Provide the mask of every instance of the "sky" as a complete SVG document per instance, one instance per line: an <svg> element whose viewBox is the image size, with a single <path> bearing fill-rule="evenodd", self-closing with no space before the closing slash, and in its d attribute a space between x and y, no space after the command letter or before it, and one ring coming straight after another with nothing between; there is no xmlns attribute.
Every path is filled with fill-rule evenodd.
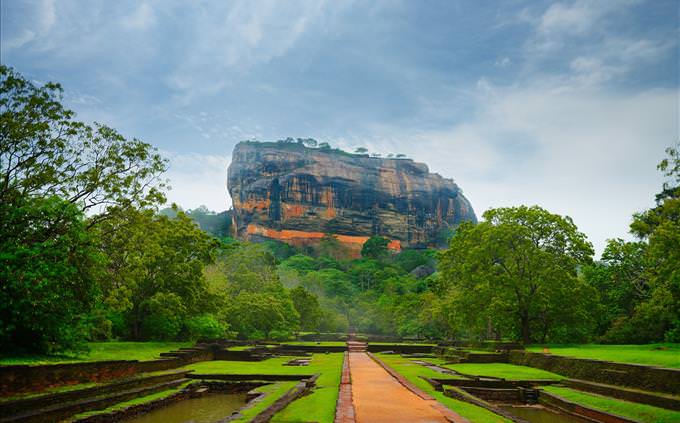
<svg viewBox="0 0 680 423"><path fill-rule="evenodd" d="M651 207L664 179L655 166L664 156L664 149L679 141L679 4L676 0L506 1L340 1L250 0L214 1L0 0L0 61L38 83L57 81L65 87L64 103L86 122L99 121L154 145L169 159L170 199L187 209L205 205L214 210L226 210L231 204L226 188L226 171L235 143L248 139L314 138L348 150L363 146L376 153L402 153L429 166L431 170L456 181L480 216L487 208L535 204L571 218L601 253L608 238L627 237L632 213Z"/></svg>

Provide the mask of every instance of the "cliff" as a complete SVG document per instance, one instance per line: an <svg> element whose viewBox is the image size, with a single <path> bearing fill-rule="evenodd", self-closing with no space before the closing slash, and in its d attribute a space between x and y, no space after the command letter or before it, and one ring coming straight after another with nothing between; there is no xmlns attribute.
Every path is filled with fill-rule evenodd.
<svg viewBox="0 0 680 423"><path fill-rule="evenodd" d="M402 246L417 247L441 243L441 234L456 224L465 221L477 221L473 209L456 184L451 180L429 172L425 164L406 159L376 158L329 149L309 148L297 143L240 142L234 149L228 172L228 188L234 206L233 227L238 237L246 239L277 239L299 246L309 245L319 241L326 233L332 233L356 255L364 241L375 234L391 238L390 248L399 250Z"/></svg>

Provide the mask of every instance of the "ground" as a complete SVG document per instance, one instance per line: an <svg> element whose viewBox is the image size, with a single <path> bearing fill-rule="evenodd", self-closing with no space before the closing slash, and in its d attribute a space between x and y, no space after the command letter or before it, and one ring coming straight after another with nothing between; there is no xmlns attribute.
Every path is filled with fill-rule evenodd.
<svg viewBox="0 0 680 423"><path fill-rule="evenodd" d="M317 373L321 373L313 393L295 401L274 417L273 422L288 422L303 421L311 416L319 423L327 422L333 423L342 367L343 353L331 353L329 354L312 354L310 366L284 366L283 364L296 357L286 357L274 358L259 362L217 361L203 362L193 364L187 367L197 373L210 374L218 373L233 374L296 374L311 375ZM280 396L288 390L282 388L273 393L272 398ZM258 407L259 412L266 407Z"/></svg>
<svg viewBox="0 0 680 423"><path fill-rule="evenodd" d="M629 345L602 345L596 344L542 345L534 345L527 348L527 350L535 352L544 352L545 347L551 354L582 358L613 361L657 366L675 368L680 368L680 343L665 343L663 344Z"/></svg>

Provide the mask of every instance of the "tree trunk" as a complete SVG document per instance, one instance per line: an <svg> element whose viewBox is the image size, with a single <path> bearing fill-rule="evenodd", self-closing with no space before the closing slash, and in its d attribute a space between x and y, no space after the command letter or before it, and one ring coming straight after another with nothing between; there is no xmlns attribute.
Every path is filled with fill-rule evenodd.
<svg viewBox="0 0 680 423"><path fill-rule="evenodd" d="M521 323L521 331L522 341L525 346L531 343L530 322L529 317L527 312L523 312L520 317Z"/></svg>

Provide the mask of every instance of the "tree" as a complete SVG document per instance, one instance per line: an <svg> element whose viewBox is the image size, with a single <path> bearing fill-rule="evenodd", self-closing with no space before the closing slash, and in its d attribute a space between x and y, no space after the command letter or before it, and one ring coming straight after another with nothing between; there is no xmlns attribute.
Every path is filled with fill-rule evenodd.
<svg viewBox="0 0 680 423"><path fill-rule="evenodd" d="M315 139L311 138L303 139L299 138L298 137L297 142L302 144L306 147L311 148L313 148L317 146L317 142Z"/></svg>
<svg viewBox="0 0 680 423"><path fill-rule="evenodd" d="M202 205L195 209L191 209L185 212L187 216L188 216L198 224L201 229L218 238L227 237L231 235L231 215L226 211L218 213L209 210L206 206ZM169 217L175 217L170 214Z"/></svg>
<svg viewBox="0 0 680 423"><path fill-rule="evenodd" d="M319 149L325 150L329 150L331 149L330 144L326 142L323 142L318 144Z"/></svg>
<svg viewBox="0 0 680 423"><path fill-rule="evenodd" d="M665 150L668 156L659 163L658 168L667 179L662 186L662 190L656 197L656 207L634 216L630 231L647 244L645 259L648 263L644 273L649 289L649 298L638 305L633 316L627 325L636 332L636 342L660 341L664 339L668 342L680 342L680 143Z"/></svg>
<svg viewBox="0 0 680 423"><path fill-rule="evenodd" d="M3 299L0 335L3 349L22 347L43 352L73 349L83 344L86 333L81 327L96 299L99 264L102 260L95 229L101 223L129 210L156 205L166 200L163 194L165 186L159 175L166 169L166 163L151 146L136 139L128 140L111 128L100 124L90 126L75 120L75 114L60 104L62 89L56 82L37 86L8 67L0 65L0 222L0 239L4 241L0 260L4 261L0 282Z"/></svg>
<svg viewBox="0 0 680 423"><path fill-rule="evenodd" d="M596 315L598 320L597 335L604 335L609 330L613 323L619 322L632 316L637 305L649 297L649 288L645 274L645 256L646 244L641 242L626 242L621 239L613 239L608 241L600 262L584 267L583 274L586 281L599 291L599 311ZM604 339L620 336L612 333Z"/></svg>
<svg viewBox="0 0 680 423"><path fill-rule="evenodd" d="M355 153L360 154L364 154L368 152L368 149L364 147L358 147L357 149L356 147Z"/></svg>
<svg viewBox="0 0 680 423"><path fill-rule="evenodd" d="M97 276L102 258L96 247L95 240L86 230L82 212L74 205L57 197L37 198L23 196L14 198L12 204L0 202L0 303L0 351L21 350L49 353L80 350L84 347L86 315L95 303L99 293L98 286L92 282Z"/></svg>
<svg viewBox="0 0 680 423"><path fill-rule="evenodd" d="M182 212L178 212L175 219L156 215L150 210L129 210L99 224L98 231L102 250L106 256L106 276L102 278L101 285L105 293L105 301L112 310L116 310L124 315L129 326L129 336L135 339L153 338L164 339L172 338L175 323L160 320L174 316L180 317L208 312L199 308L200 303L207 294L207 285L203 275L204 266L212 261L217 242L200 229ZM161 330L143 325L150 315L155 317L154 323L165 327ZM167 304L170 314L162 313L162 304Z"/></svg>
<svg viewBox="0 0 680 423"><path fill-rule="evenodd" d="M136 139L128 140L113 129L97 123L92 127L74 120L75 113L66 109L60 103L62 90L59 84L49 83L39 87L17 74L10 68L0 65L0 191L0 202L11 204L19 196L58 196L90 214L88 227L108 217L111 211L134 207L144 207L164 202L163 190L166 186L159 176L167 169L167 163L150 145Z"/></svg>
<svg viewBox="0 0 680 423"><path fill-rule="evenodd" d="M402 153L398 153L397 155L396 153L396 158L405 158L406 156L406 155Z"/></svg>
<svg viewBox="0 0 680 423"><path fill-rule="evenodd" d="M226 319L232 328L238 332L240 338L255 339L268 339L273 331L290 332L296 329L299 321L299 316L288 297L280 298L267 293L242 292L230 300L225 311Z"/></svg>
<svg viewBox="0 0 680 423"><path fill-rule="evenodd" d="M388 255L388 251L389 239L379 236L372 236L363 244L361 252L362 257L365 257L375 259L383 259Z"/></svg>
<svg viewBox="0 0 680 423"><path fill-rule="evenodd" d="M570 218L552 214L539 207L521 207L490 209L484 213L484 222L474 225L467 223L460 226L449 247L440 257L440 267L444 280L449 284L449 294L458 322L470 322L474 332L482 334L489 325L517 336L525 343L561 339L585 334L589 320L588 306L594 295L591 288L577 276L578 267L592 262L593 248Z"/></svg>
<svg viewBox="0 0 680 423"><path fill-rule="evenodd" d="M301 286L298 286L290 291L291 298L294 306L300 317L300 328L305 331L314 331L318 330L320 321L322 314L318 299L315 295L311 293Z"/></svg>
<svg viewBox="0 0 680 423"><path fill-rule="evenodd" d="M325 234L323 238L319 241L318 253L320 257L327 257L331 258L335 260L341 260L347 258L349 252L346 246L341 243L335 235L331 234Z"/></svg>

